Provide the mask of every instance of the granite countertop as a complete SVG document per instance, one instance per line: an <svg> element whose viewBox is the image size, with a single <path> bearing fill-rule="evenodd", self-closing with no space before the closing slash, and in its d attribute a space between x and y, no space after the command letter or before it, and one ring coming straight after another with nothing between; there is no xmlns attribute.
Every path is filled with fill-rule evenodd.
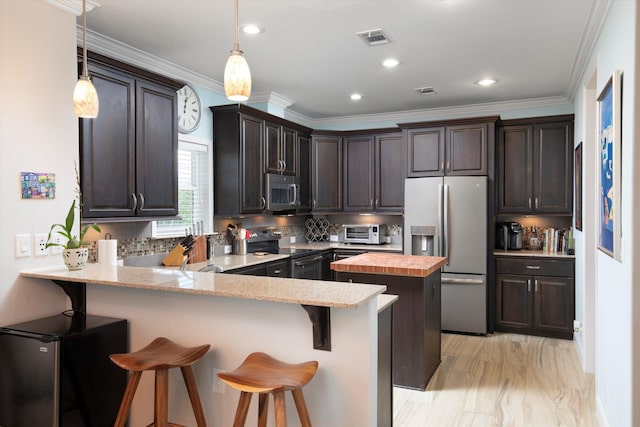
<svg viewBox="0 0 640 427"><path fill-rule="evenodd" d="M22 271L20 276L35 278L80 283L184 293L288 303L302 304L316 306L342 308L357 308L386 291L386 286L283 278L226 274L218 274L211 272L183 271L176 268L159 267L155 268L120 266L108 266L97 264L89 264L82 270L70 271L64 266L33 270Z"/></svg>
<svg viewBox="0 0 640 427"><path fill-rule="evenodd" d="M540 250L504 250L498 249L493 252L493 256L518 257L533 257L556 258L563 258L574 259L576 255L570 255L564 252L551 252Z"/></svg>
<svg viewBox="0 0 640 427"><path fill-rule="evenodd" d="M401 276L426 277L436 271L447 262L447 258L443 257L420 256L396 254L374 253L366 253L338 261L331 262L331 267L334 271L343 272L349 272L381 274Z"/></svg>

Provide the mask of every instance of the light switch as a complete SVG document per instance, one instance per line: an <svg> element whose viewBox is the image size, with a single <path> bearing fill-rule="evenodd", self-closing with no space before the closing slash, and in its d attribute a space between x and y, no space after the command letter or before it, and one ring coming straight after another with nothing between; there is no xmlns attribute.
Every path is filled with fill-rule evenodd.
<svg viewBox="0 0 640 427"><path fill-rule="evenodd" d="M30 257L32 254L32 249L31 234L17 234L15 242L15 257Z"/></svg>

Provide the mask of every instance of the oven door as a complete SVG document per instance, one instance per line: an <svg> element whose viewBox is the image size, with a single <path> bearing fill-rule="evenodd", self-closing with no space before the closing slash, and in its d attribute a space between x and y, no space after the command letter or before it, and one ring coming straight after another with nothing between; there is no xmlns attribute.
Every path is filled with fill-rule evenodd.
<svg viewBox="0 0 640 427"><path fill-rule="evenodd" d="M322 280L322 269L323 255L312 255L291 259L291 269L292 278L316 280Z"/></svg>

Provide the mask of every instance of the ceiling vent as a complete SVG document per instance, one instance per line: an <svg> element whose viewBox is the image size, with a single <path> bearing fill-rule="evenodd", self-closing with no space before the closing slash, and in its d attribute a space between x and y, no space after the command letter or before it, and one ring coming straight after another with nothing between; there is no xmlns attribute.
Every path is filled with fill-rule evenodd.
<svg viewBox="0 0 640 427"><path fill-rule="evenodd" d="M414 89L417 93L422 95L431 94L435 94L438 92L432 87L420 87L422 88L418 88Z"/></svg>
<svg viewBox="0 0 640 427"><path fill-rule="evenodd" d="M375 46L384 44L391 43L390 39L387 36L382 29L376 29L374 30L369 30L356 33L356 35L362 39L367 45L371 46Z"/></svg>

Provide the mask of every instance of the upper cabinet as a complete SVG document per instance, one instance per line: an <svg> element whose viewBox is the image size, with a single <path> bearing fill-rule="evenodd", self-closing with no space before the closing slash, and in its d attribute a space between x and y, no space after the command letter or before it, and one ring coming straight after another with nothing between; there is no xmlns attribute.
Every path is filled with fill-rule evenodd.
<svg viewBox="0 0 640 427"><path fill-rule="evenodd" d="M264 182L264 174L268 172L295 175L299 174L298 161L298 136L310 135L311 129L296 124L243 104L234 104L221 106L209 107L213 113L214 170L214 215L230 217L247 214L257 214L263 212L266 206Z"/></svg>
<svg viewBox="0 0 640 427"><path fill-rule="evenodd" d="M345 212L372 213L402 213L405 170L404 166L405 152L401 133L396 132L385 134L361 135L348 136L344 138L343 154L344 158L343 185L344 193L343 208Z"/></svg>
<svg viewBox="0 0 640 427"><path fill-rule="evenodd" d="M503 122L498 131L497 162L497 193L498 213L537 213L572 214L573 150L573 115L559 116L512 120Z"/></svg>
<svg viewBox="0 0 640 427"><path fill-rule="evenodd" d="M488 156L489 148L493 143L495 136L495 123L499 117L481 117L477 118L433 122L404 124L400 124L407 146L407 177L422 177L452 175L488 175Z"/></svg>
<svg viewBox="0 0 640 427"><path fill-rule="evenodd" d="M300 179L300 185L299 189L300 193L300 205L297 210L298 212L305 213L310 212L312 208L311 167L311 137L309 134L297 133L298 145L298 175Z"/></svg>
<svg viewBox="0 0 640 427"><path fill-rule="evenodd" d="M182 84L137 68L91 53L89 59L89 71L100 100L100 112L96 119L80 119L80 174L83 197L82 218L123 218L135 219L177 215L178 207L177 168L177 114L176 91Z"/></svg>
<svg viewBox="0 0 640 427"><path fill-rule="evenodd" d="M342 137L337 135L324 134L320 135L313 135L311 146L312 150L311 159L312 211L326 213L337 212L341 212L342 206Z"/></svg>

